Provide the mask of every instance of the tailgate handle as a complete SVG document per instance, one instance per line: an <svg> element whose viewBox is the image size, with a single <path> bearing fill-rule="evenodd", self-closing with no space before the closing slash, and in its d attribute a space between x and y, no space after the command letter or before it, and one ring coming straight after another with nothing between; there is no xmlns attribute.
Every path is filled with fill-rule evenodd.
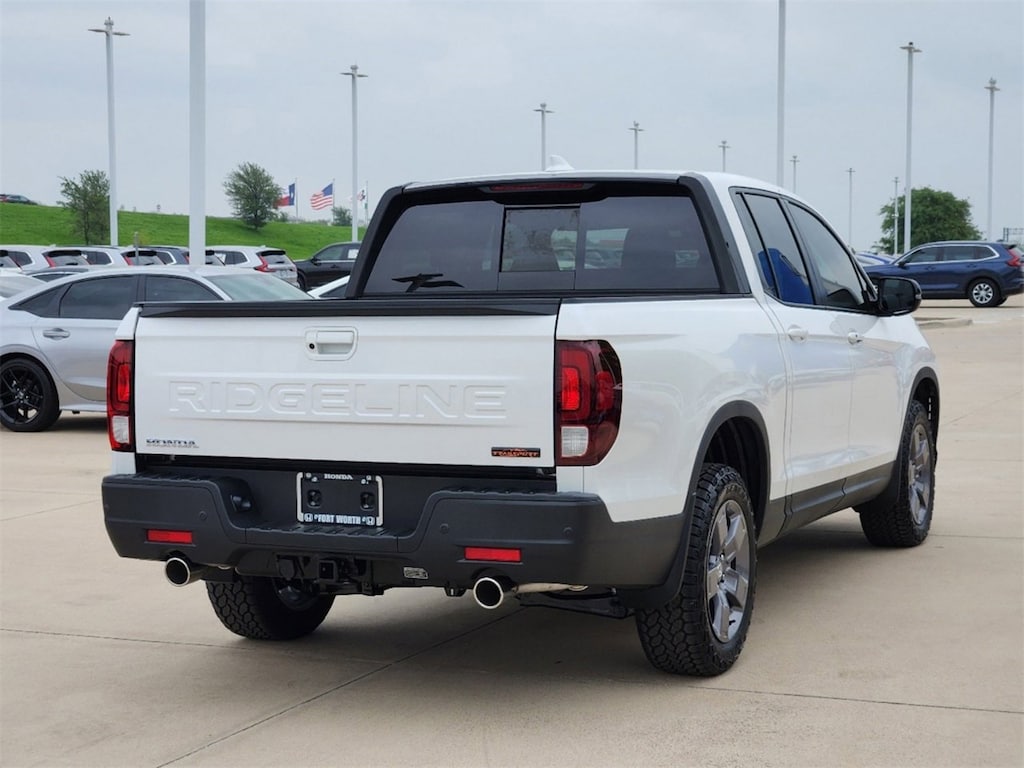
<svg viewBox="0 0 1024 768"><path fill-rule="evenodd" d="M315 358L336 359L346 359L354 353L356 341L356 334L355 329L311 329L305 333L306 350L308 355Z"/></svg>

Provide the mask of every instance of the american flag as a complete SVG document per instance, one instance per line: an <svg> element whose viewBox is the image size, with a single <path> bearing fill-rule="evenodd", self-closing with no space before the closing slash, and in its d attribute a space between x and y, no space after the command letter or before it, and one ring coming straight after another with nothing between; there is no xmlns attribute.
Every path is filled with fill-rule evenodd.
<svg viewBox="0 0 1024 768"><path fill-rule="evenodd" d="M310 200L311 206L313 210L320 210L333 207L333 181L320 191L313 194Z"/></svg>

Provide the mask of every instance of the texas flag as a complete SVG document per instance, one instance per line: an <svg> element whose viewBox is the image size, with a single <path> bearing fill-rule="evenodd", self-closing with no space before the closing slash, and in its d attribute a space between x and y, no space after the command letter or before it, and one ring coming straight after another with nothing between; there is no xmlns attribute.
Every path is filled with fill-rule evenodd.
<svg viewBox="0 0 1024 768"><path fill-rule="evenodd" d="M280 207L295 206L295 184L293 183L288 186L288 193L279 198L275 204L275 207Z"/></svg>

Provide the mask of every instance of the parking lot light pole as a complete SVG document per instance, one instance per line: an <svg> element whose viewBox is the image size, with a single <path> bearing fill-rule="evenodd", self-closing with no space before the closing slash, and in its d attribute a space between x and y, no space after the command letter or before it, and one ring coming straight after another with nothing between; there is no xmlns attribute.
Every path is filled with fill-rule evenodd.
<svg viewBox="0 0 1024 768"><path fill-rule="evenodd" d="M546 115L553 113L553 110L547 109L547 103L541 102L539 108L532 111L540 113L541 123L541 157L540 170L543 171L547 168L546 142Z"/></svg>
<svg viewBox="0 0 1024 768"><path fill-rule="evenodd" d="M898 248L898 206L899 194L898 190L899 184L899 176L894 177L893 217L892 232L892 253L894 260L899 253Z"/></svg>
<svg viewBox="0 0 1024 768"><path fill-rule="evenodd" d="M634 159L633 168L638 170L638 133L644 130L639 125L638 121L633 121L633 125L630 129L634 134Z"/></svg>
<svg viewBox="0 0 1024 768"><path fill-rule="evenodd" d="M798 159L797 155L794 154L791 159L791 162L793 166L792 185L792 192L796 192L797 167Z"/></svg>
<svg viewBox="0 0 1024 768"><path fill-rule="evenodd" d="M913 55L922 51L911 42L899 48L907 51L908 66L907 71L907 110L906 133L906 158L903 251L909 251L911 242L911 229L912 187L911 178L912 106L913 84Z"/></svg>
<svg viewBox="0 0 1024 768"><path fill-rule="evenodd" d="M987 203L986 236L989 240L995 239L992 227L993 172L994 122L994 104L995 94L999 89L994 78L990 78L989 84L984 88L990 92L989 126L988 145Z"/></svg>
<svg viewBox="0 0 1024 768"><path fill-rule="evenodd" d="M354 243L359 240L358 233L358 176L357 161L358 157L357 126L357 79L368 77L368 75L359 73L358 65L354 64L350 66L350 72L341 73L352 78L352 87L351 91L352 101L352 159L351 168L352 178L351 233L351 239Z"/></svg>
<svg viewBox="0 0 1024 768"><path fill-rule="evenodd" d="M719 145L722 151L722 172L726 172L726 151L729 147L726 140L723 139L720 145Z"/></svg>
<svg viewBox="0 0 1024 768"><path fill-rule="evenodd" d="M105 34L106 40L106 66L107 88L108 124L109 180L109 202L110 242L113 246L118 244L117 190L116 181L116 159L115 136L113 56L112 36L130 36L125 32L115 32L113 20L109 17L105 20L103 29L90 27L89 31Z"/></svg>

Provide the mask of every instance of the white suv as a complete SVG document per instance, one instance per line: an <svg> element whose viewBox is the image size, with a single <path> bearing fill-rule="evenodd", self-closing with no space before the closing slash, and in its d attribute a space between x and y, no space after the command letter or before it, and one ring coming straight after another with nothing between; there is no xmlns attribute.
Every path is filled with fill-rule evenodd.
<svg viewBox="0 0 1024 768"><path fill-rule="evenodd" d="M84 255L77 248L60 248L56 246L28 245L0 245L0 256L7 256L23 269L27 271L58 266L85 265L89 263Z"/></svg>
<svg viewBox="0 0 1024 768"><path fill-rule="evenodd" d="M284 250L263 246L235 245L212 245L207 248L227 266L248 267L277 276L295 286L299 285L297 268Z"/></svg>

